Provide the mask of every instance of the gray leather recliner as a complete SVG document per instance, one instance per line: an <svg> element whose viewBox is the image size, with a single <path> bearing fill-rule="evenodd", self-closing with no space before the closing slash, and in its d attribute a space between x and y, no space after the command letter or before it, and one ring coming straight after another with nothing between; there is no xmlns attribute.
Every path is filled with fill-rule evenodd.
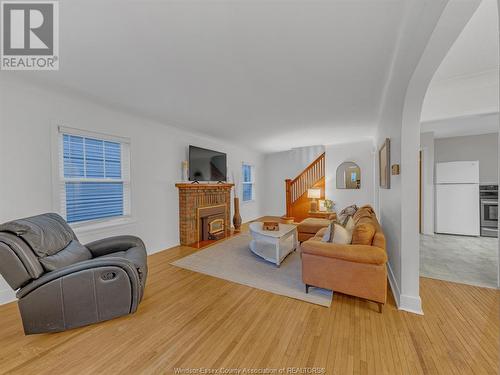
<svg viewBox="0 0 500 375"><path fill-rule="evenodd" d="M17 291L18 305L22 318L25 334L61 331L111 319L135 312L143 296L147 273L147 256L144 243L138 238L133 236L118 236L96 241L83 246L78 240L74 232L62 217L54 213L50 213L17 220L0 225L0 272L10 286Z"/></svg>

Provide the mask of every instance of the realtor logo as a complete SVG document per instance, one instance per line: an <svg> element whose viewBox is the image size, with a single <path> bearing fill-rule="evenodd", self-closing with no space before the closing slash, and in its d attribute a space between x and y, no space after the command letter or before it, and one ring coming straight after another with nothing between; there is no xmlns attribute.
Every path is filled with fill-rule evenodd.
<svg viewBox="0 0 500 375"><path fill-rule="evenodd" d="M1 34L0 69L7 70L58 70L59 66L58 59L58 1L53 1L1 1Z"/></svg>

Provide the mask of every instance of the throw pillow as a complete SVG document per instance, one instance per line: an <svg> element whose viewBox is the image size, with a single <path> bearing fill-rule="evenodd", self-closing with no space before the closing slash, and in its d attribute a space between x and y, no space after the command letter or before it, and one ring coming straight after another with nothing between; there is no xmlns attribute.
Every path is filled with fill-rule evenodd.
<svg viewBox="0 0 500 375"><path fill-rule="evenodd" d="M332 242L333 237L335 232L335 223L333 220L326 229L322 238L322 242Z"/></svg>
<svg viewBox="0 0 500 375"><path fill-rule="evenodd" d="M348 232L352 233L354 231L355 225L355 221L352 216L350 216L347 221L347 222L344 226L344 227Z"/></svg>
<svg viewBox="0 0 500 375"><path fill-rule="evenodd" d="M322 239L323 242L328 242L336 244L346 245L351 243L352 235L352 231L348 230L342 226L336 223L332 223L327 229Z"/></svg>
<svg viewBox="0 0 500 375"><path fill-rule="evenodd" d="M337 218L338 223L344 226L345 226L349 218L350 217L351 217L357 212L358 208L356 205L352 205L343 209L338 216L338 220Z"/></svg>

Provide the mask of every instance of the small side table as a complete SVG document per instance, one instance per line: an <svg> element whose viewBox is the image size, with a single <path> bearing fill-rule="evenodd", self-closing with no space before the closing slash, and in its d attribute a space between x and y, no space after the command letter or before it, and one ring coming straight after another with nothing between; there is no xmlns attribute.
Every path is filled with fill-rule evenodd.
<svg viewBox="0 0 500 375"><path fill-rule="evenodd" d="M315 218L328 219L333 216L333 220L336 220L336 213L332 211L309 211L308 213L308 217Z"/></svg>

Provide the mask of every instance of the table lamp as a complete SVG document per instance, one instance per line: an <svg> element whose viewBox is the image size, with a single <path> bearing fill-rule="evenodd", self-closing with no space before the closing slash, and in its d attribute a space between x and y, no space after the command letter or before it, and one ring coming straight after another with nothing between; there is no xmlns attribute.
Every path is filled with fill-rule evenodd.
<svg viewBox="0 0 500 375"><path fill-rule="evenodd" d="M321 196L321 189L317 188L312 188L307 190L307 197L311 199L310 211L312 212L316 212L318 208L317 198L318 200Z"/></svg>

